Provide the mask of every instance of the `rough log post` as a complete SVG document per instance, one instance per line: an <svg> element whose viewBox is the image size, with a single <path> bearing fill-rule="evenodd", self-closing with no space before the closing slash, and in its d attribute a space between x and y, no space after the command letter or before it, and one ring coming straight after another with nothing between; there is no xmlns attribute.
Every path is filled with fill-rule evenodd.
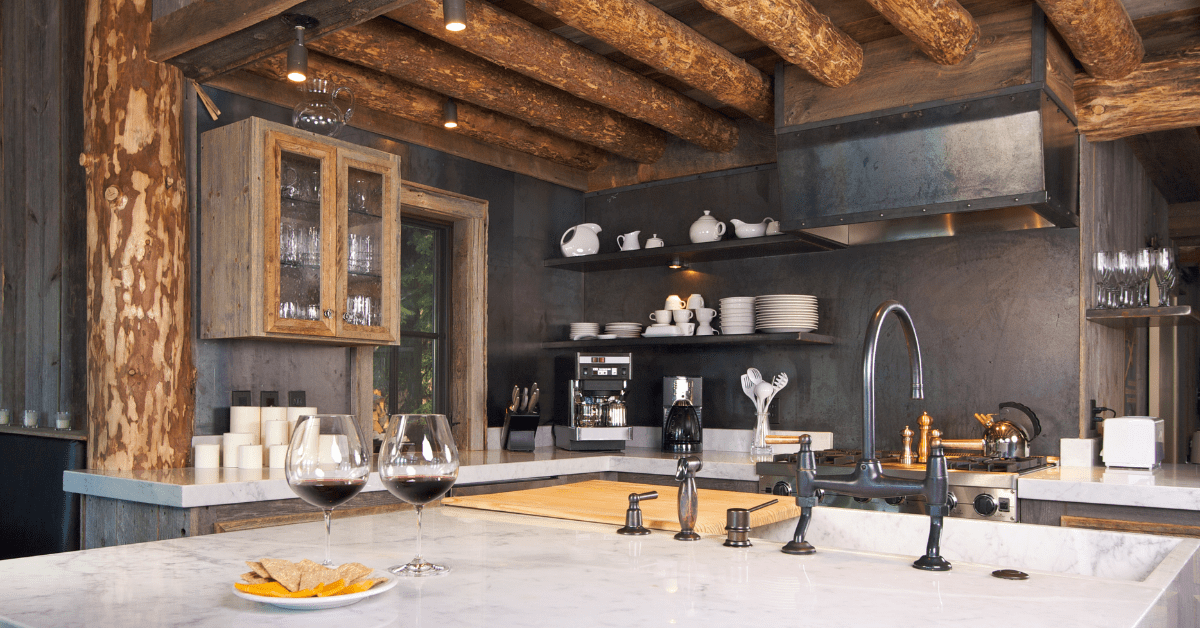
<svg viewBox="0 0 1200 628"><path fill-rule="evenodd" d="M980 27L968 11L955 0L868 0L868 2L904 34L914 41L925 54L938 63L944 65L954 65L965 59L976 47L980 34Z"/></svg>
<svg viewBox="0 0 1200 628"><path fill-rule="evenodd" d="M1076 77L1074 90L1079 129L1092 142L1106 141L1156 131L1200 126L1200 50L1192 50L1141 64L1138 69L1121 79L1102 80L1082 75Z"/></svg>
<svg viewBox="0 0 1200 628"><path fill-rule="evenodd" d="M151 469L187 466L193 428L195 375L192 358L185 174L181 117L183 78L177 69L146 60L145 47L150 37L151 3L87 0L84 101L85 121L84 153L79 158L87 173L88 361L89 468L109 470Z"/></svg>
<svg viewBox="0 0 1200 628"><path fill-rule="evenodd" d="M1118 79L1126 76L1140 64L1145 54L1142 40L1125 8L1120 0L1037 0L1050 20L1065 40L1076 57L1091 76L1102 79Z"/></svg>
<svg viewBox="0 0 1200 628"><path fill-rule="evenodd" d="M309 54L309 68L315 74L351 89L359 105L431 126L440 127L446 97L382 73L351 64L312 50ZM592 171L607 160L607 154L592 146L558 136L513 118L477 107L468 102L458 102L457 113L460 125L455 132L488 143L535 155L581 170ZM254 74L281 82L284 75L285 58L277 55L248 68Z"/></svg>
<svg viewBox="0 0 1200 628"><path fill-rule="evenodd" d="M786 61L804 69L820 82L831 87L841 87L852 81L862 70L863 52L859 44L831 23L829 19L805 0L778 0L768 3L751 0L700 0L701 4L726 18L775 51Z"/></svg>
<svg viewBox="0 0 1200 628"><path fill-rule="evenodd" d="M525 0L530 4L556 17L563 22L608 44L628 55L709 95L718 101L735 108L764 123L773 124L773 98L770 79L754 67L644 0Z"/></svg>
<svg viewBox="0 0 1200 628"><path fill-rule="evenodd" d="M444 28L441 0L419 0L387 15L430 35L514 71L662 129L710 151L727 152L737 144L738 128L731 120L701 104L580 46L480 0L465 0L472 27L456 32Z"/></svg>
<svg viewBox="0 0 1200 628"><path fill-rule="evenodd" d="M377 19L333 33L313 42L310 47L326 54L391 75L443 94L526 121L568 138L589 144L642 163L652 163L661 157L665 149L667 137L662 131L485 61L475 56L386 18Z"/></svg>

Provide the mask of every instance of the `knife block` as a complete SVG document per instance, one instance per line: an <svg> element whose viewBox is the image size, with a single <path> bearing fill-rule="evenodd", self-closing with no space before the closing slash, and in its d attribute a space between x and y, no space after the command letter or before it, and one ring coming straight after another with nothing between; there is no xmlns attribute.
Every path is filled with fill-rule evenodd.
<svg viewBox="0 0 1200 628"><path fill-rule="evenodd" d="M504 449L511 451L532 452L534 449L537 430L540 420L540 414L506 414L506 429L504 439Z"/></svg>

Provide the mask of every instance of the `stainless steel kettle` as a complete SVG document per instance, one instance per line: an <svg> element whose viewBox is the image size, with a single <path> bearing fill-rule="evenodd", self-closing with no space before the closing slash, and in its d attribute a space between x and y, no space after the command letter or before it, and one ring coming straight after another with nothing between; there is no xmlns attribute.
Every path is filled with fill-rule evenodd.
<svg viewBox="0 0 1200 628"><path fill-rule="evenodd" d="M1000 418L977 414L976 418L985 426L983 455L1004 458L1028 457L1029 453L1029 443L1041 433L1041 427L1035 413L1024 405L1016 402L1005 402L1000 404Z"/></svg>

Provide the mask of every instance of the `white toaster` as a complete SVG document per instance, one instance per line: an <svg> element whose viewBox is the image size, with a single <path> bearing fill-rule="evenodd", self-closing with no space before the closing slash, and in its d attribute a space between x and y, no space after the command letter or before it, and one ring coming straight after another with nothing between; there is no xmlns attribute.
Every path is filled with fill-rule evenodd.
<svg viewBox="0 0 1200 628"><path fill-rule="evenodd" d="M1134 416L1107 418L1103 423L1103 439L1101 456L1106 467L1118 467L1151 469L1159 466L1163 462L1165 448L1164 443L1165 432L1163 420L1156 417Z"/></svg>

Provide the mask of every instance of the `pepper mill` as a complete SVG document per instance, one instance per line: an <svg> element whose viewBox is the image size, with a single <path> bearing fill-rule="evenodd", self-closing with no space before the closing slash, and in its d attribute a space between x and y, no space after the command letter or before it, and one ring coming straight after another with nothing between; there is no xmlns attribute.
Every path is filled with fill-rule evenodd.
<svg viewBox="0 0 1200 628"><path fill-rule="evenodd" d="M900 460L901 464L910 465L915 463L915 457L912 448L914 432L906 425L902 433L903 448L903 452Z"/></svg>
<svg viewBox="0 0 1200 628"><path fill-rule="evenodd" d="M673 536L676 540L687 541L696 541L701 539L700 535L693 530L698 517L698 501L695 480L695 475L702 467L702 461L693 455L679 458L675 479L680 482L678 497L678 512L681 531Z"/></svg>
<svg viewBox="0 0 1200 628"><path fill-rule="evenodd" d="M923 464L928 462L930 447L930 430L932 422L932 418L927 412L923 412L918 421L920 432L920 437L918 451L918 462Z"/></svg>
<svg viewBox="0 0 1200 628"><path fill-rule="evenodd" d="M626 514L625 526L617 530L617 534L628 535L646 535L650 534L650 530L644 527L643 523L642 512L639 506L639 501L646 500L655 499L659 496L657 491L651 491L643 494L631 493L628 498L630 502Z"/></svg>

